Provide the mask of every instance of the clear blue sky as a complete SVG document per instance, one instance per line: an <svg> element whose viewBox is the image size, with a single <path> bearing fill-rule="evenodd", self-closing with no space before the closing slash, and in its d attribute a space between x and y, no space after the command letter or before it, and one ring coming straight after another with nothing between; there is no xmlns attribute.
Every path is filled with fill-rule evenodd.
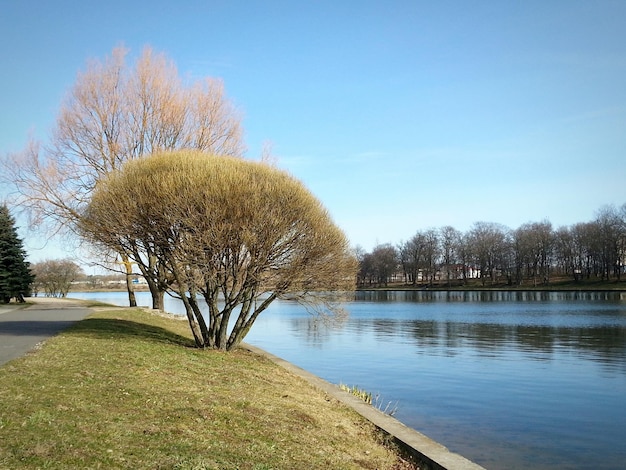
<svg viewBox="0 0 626 470"><path fill-rule="evenodd" d="M449 225L465 232L476 221L498 222L514 229L525 222L549 219L555 227L592 220L601 205L626 203L626 2L622 0L400 1L211 1L72 1L0 0L0 154L21 149L30 133L45 140L54 121L61 100L88 58L102 58L121 43L137 55L146 44L174 59L184 77L221 76L229 95L243 111L250 158L258 158L263 141L271 141L280 166L300 178L325 205L353 243L369 250L378 243L406 241L418 230ZM27 247L35 260L46 255L27 239Z"/></svg>

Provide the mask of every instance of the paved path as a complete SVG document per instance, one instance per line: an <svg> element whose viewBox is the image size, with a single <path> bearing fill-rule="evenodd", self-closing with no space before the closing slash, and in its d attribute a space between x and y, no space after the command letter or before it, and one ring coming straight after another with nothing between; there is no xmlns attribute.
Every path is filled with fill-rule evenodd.
<svg viewBox="0 0 626 470"><path fill-rule="evenodd" d="M74 300L36 297L26 299L36 304L25 307L17 304L0 305L0 366L13 359L21 356L36 347L37 344L55 335L75 322L81 320L91 312L83 303Z"/></svg>

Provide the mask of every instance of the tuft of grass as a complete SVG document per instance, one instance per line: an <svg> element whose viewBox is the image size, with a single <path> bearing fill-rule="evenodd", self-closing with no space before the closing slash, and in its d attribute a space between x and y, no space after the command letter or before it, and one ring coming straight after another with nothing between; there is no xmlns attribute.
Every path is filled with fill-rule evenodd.
<svg viewBox="0 0 626 470"><path fill-rule="evenodd" d="M387 469L412 468L371 424L347 407L266 359L242 349L228 353L195 349L185 322L139 309L110 308L101 310L45 343L43 347L0 368L0 468L112 468L197 470L202 469Z"/></svg>
<svg viewBox="0 0 626 470"><path fill-rule="evenodd" d="M394 416L397 411L397 402L388 401L386 405L380 394L373 395L372 393L360 388L357 386L350 386L340 383L339 388L353 395L362 400L367 404L371 405L389 416Z"/></svg>
<svg viewBox="0 0 626 470"><path fill-rule="evenodd" d="M362 400L366 403L372 405L372 393L365 390L361 389L357 386L350 386L340 383L339 388L353 395Z"/></svg>
<svg viewBox="0 0 626 470"><path fill-rule="evenodd" d="M376 394L373 400L372 406L380 410L380 411L393 417L397 413L398 409L398 401L394 402L392 401L388 401L385 403L380 394Z"/></svg>

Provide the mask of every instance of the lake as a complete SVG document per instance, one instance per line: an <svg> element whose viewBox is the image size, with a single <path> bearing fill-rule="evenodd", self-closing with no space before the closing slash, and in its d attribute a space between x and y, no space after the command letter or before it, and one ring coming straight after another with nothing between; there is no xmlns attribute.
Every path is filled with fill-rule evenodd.
<svg viewBox="0 0 626 470"><path fill-rule="evenodd" d="M279 300L260 316L245 340L293 363L333 383L353 385L379 395L381 407L397 408L395 418L489 469L626 469L626 292L495 292L361 291L346 307L350 314L342 323L331 324L312 318L300 305ZM95 299L119 305L127 305L126 293L71 293L70 297ZM185 312L176 299L166 299L166 310L175 313ZM138 304L150 305L149 293L138 293Z"/></svg>

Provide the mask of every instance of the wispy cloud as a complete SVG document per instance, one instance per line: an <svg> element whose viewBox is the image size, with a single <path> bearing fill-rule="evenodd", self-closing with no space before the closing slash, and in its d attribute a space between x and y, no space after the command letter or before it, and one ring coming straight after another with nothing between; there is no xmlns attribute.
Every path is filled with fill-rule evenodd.
<svg viewBox="0 0 626 470"><path fill-rule="evenodd" d="M544 61L554 64L566 65L572 67L590 69L617 69L621 70L626 69L626 57L620 54L605 53L599 54L590 54L582 52L570 53L547 54L543 56Z"/></svg>
<svg viewBox="0 0 626 470"><path fill-rule="evenodd" d="M388 152L374 151L367 151L350 154L345 154L341 152L335 152L329 151L327 152L320 152L316 154L303 154L281 155L280 152L277 156L279 164L297 167L308 167L318 165L322 165L327 166L332 163L334 165L348 165L352 164L365 165L385 161L389 156Z"/></svg>
<svg viewBox="0 0 626 470"><path fill-rule="evenodd" d="M217 58L213 59L193 59L179 62L179 68L183 76L184 76L189 80L195 80L210 76L214 77L223 75L224 71L231 69L235 66L235 63L231 60L224 58L220 59Z"/></svg>
<svg viewBox="0 0 626 470"><path fill-rule="evenodd" d="M587 111L585 112L570 115L563 118L560 121L564 123L572 123L577 122L594 120L617 116L626 114L626 107L622 106L610 106Z"/></svg>

